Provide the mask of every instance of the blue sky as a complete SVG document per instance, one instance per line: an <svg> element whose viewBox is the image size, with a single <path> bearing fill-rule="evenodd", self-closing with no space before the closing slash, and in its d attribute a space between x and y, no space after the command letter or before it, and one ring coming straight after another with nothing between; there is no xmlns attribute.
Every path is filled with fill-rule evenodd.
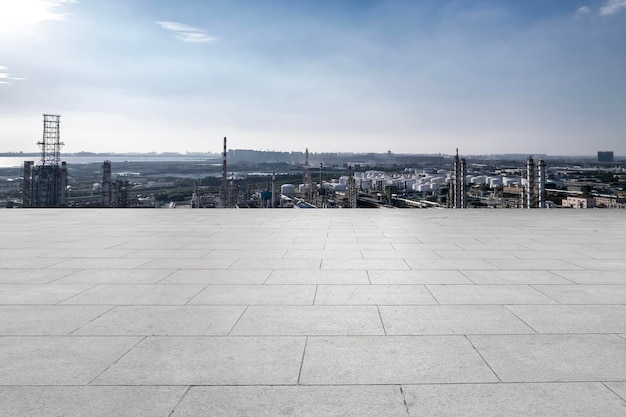
<svg viewBox="0 0 626 417"><path fill-rule="evenodd" d="M220 151L222 137L228 136L230 148L332 152L453 153L457 146L463 154L513 153L590 155L607 149L626 156L626 0L128 0L0 0L0 151L37 151L36 142L41 139L42 113L61 114L61 130L66 152L87 151Z"/></svg>

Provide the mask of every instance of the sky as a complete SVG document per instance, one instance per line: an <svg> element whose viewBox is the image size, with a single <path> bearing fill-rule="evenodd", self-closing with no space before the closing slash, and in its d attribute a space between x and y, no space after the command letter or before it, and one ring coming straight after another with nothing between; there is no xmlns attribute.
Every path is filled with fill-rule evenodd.
<svg viewBox="0 0 626 417"><path fill-rule="evenodd" d="M61 115L61 134L64 152L220 152L226 135L229 148L284 151L343 152L441 153L482 154L513 153L564 155L592 155L601 150L612 150L618 155L626 155L626 0L0 0L0 151L38 152L44 113Z"/></svg>

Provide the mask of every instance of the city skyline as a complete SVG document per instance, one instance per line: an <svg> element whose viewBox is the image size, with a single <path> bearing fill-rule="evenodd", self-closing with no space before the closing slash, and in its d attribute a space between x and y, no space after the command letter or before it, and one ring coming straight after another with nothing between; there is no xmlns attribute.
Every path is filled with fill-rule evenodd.
<svg viewBox="0 0 626 417"><path fill-rule="evenodd" d="M384 152L424 154L462 149L465 154L523 153L561 155L593 155L599 150L613 150L616 155L625 155L626 65L626 0L536 1L385 1L381 0L296 2L280 1L239 1L5 0L0 5L0 137L3 151L36 152L41 135L42 113L61 114L61 136L67 152L220 152L221 138L227 136L233 148L286 151L308 148L320 152Z"/></svg>

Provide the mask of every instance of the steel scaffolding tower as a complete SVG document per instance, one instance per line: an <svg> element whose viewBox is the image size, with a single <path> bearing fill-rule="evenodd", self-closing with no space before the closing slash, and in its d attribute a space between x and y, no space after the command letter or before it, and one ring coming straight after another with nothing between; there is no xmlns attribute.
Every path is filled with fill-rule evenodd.
<svg viewBox="0 0 626 417"><path fill-rule="evenodd" d="M42 155L40 166L61 166L60 149L64 145L60 140L60 115L56 115L44 114L43 139L37 144L41 147Z"/></svg>

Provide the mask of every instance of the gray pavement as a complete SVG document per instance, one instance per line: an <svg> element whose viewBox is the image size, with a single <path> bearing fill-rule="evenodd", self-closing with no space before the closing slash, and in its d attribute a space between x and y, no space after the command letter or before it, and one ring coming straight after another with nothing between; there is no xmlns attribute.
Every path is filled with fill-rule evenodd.
<svg viewBox="0 0 626 417"><path fill-rule="evenodd" d="M622 210L146 210L35 210L0 210L0 416L410 416L490 416L621 417L626 415L626 211Z"/></svg>

